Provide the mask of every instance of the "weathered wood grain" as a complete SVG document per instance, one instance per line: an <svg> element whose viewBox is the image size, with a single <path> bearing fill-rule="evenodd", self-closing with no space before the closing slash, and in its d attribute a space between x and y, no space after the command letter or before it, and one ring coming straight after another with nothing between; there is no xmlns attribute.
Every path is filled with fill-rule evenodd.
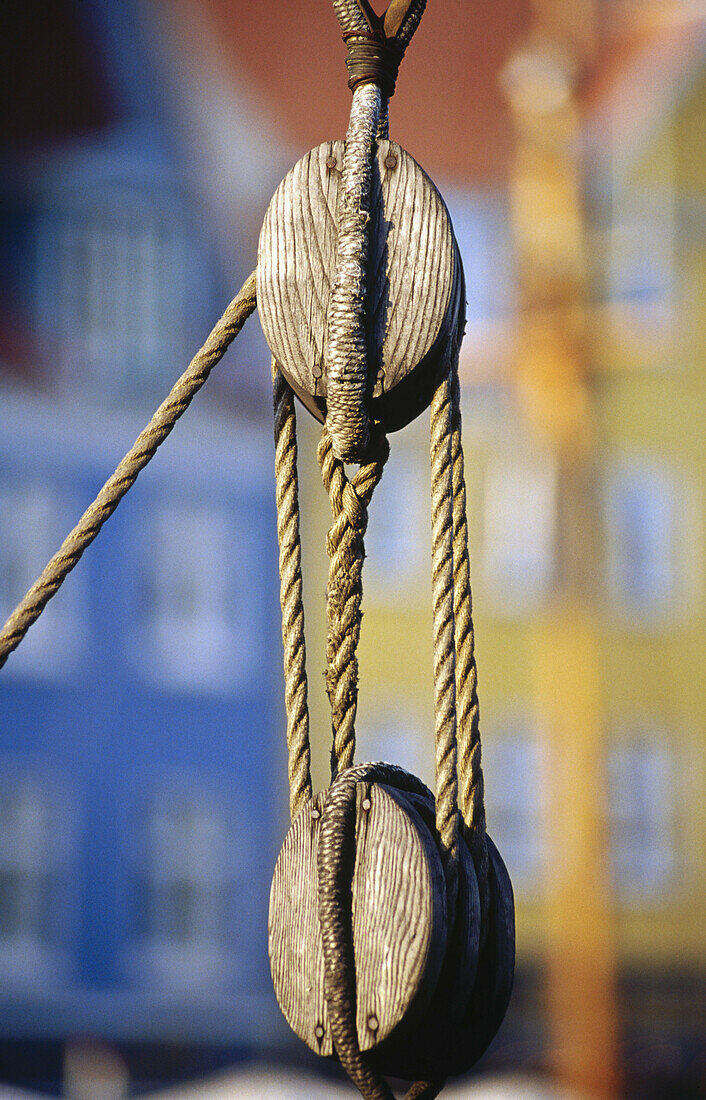
<svg viewBox="0 0 706 1100"><path fill-rule="evenodd" d="M359 784L356 858L353 882L353 938L356 966L358 1039L361 1050L369 1050L388 1037L412 1009L419 1012L428 1002L436 986L443 959L447 935L446 891L440 856L427 827L404 793L382 784Z"/></svg>
<svg viewBox="0 0 706 1100"><path fill-rule="evenodd" d="M305 805L287 833L275 867L271 888L268 927L270 964L276 996L281 1009L292 1030L318 1054L329 1056L334 1052L324 993L324 965L317 905L318 882L317 855L318 835L325 794L321 793Z"/></svg>
<svg viewBox="0 0 706 1100"><path fill-rule="evenodd" d="M375 1064L380 1072L408 1079L443 1079L448 1073L449 1049L468 1011L474 987L479 956L480 918L480 902L474 865L469 851L463 839L459 837L459 876L456 919L448 939L443 965L433 995L422 1016L412 1017L384 1044L374 1051ZM407 798L416 806L431 832L436 835L434 802L408 793Z"/></svg>
<svg viewBox="0 0 706 1100"><path fill-rule="evenodd" d="M371 411L389 431L403 426L418 412L419 393L411 403L401 390L398 403L388 395L416 370L428 402L435 379L433 368L436 355L444 348L456 319L457 250L447 209L433 183L414 160L394 142L378 141L371 193L367 326ZM260 236L257 273L259 313L264 334L285 375L308 408L321 420L326 413L326 311L335 267L339 188L344 146L341 141L325 143L305 155L282 181L268 208Z"/></svg>
<svg viewBox="0 0 706 1100"><path fill-rule="evenodd" d="M398 791L380 784L359 784L357 795L356 854L352 883L352 930L357 989L357 1027L360 1049L366 1051L389 1036L414 1006L415 1013L426 1006L438 981L447 937L446 899L441 862L435 843L419 814ZM286 837L275 869L270 896L269 951L276 997L290 1026L314 1051L328 1056L333 1050L324 996L324 964L318 919L316 849L324 795L317 796L296 819Z"/></svg>

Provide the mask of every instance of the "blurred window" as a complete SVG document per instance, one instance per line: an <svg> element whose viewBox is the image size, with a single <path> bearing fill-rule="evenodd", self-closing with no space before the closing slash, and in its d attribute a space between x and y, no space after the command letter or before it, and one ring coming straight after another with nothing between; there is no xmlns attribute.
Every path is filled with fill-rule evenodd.
<svg viewBox="0 0 706 1100"><path fill-rule="evenodd" d="M465 190L445 194L463 264L467 298L466 313L469 326L507 315L513 305L512 296L515 280L512 265L512 247L508 212L503 202L487 194L481 195L477 191Z"/></svg>
<svg viewBox="0 0 706 1100"><path fill-rule="evenodd" d="M150 940L193 946L222 944L224 932L227 843L225 821L220 807L202 793L160 798L154 806L148 822L150 845L147 875L147 935Z"/></svg>
<svg viewBox="0 0 706 1100"><path fill-rule="evenodd" d="M419 468L419 453L408 448L401 449L390 456L383 477L375 490L370 509L370 520L366 538L366 582L374 599L379 602L394 602L402 591L415 586L422 577L426 579L428 574L429 518L428 470Z"/></svg>
<svg viewBox="0 0 706 1100"><path fill-rule="evenodd" d="M647 318L670 319L674 288L675 222L674 194L669 187L659 188L634 187L616 198L610 232L609 275L608 293L611 301L628 304L635 307Z"/></svg>
<svg viewBox="0 0 706 1100"><path fill-rule="evenodd" d="M661 619L681 609L691 571L690 558L693 552L690 512L667 471L648 463L618 469L609 480L607 488L607 580L611 603L628 616L644 620Z"/></svg>
<svg viewBox="0 0 706 1100"><path fill-rule="evenodd" d="M483 743L483 769L486 782L485 792L489 832L502 855L514 884L519 891L529 892L537 886L541 875L544 856L542 844L541 767L540 745L538 739L530 733L519 732L486 737Z"/></svg>
<svg viewBox="0 0 706 1100"><path fill-rule="evenodd" d="M401 697L397 699L397 706L391 706L389 697L385 699L385 709L376 711L370 720L362 716L357 731L358 756L361 760L382 761L401 766L433 787L434 781L434 752L433 737L419 715L410 706L408 699Z"/></svg>
<svg viewBox="0 0 706 1100"><path fill-rule="evenodd" d="M146 823L146 849L142 880L142 910L139 916L144 954L140 955L152 975L171 985L218 983L225 980L226 928L230 872L231 839L224 807L215 797L203 791L186 791L182 789L162 794L150 806Z"/></svg>
<svg viewBox="0 0 706 1100"><path fill-rule="evenodd" d="M148 536L143 548L143 645L139 647L143 673L169 686L187 689L227 692L253 671L253 654L257 653L257 642L249 615L243 614L244 588L253 580L247 576L248 566L247 535L236 540L232 519L223 505L176 503L158 508L150 518Z"/></svg>
<svg viewBox="0 0 706 1100"><path fill-rule="evenodd" d="M49 939L49 905L51 893L51 842L52 820L46 794L39 785L28 779L15 786L7 786L0 791L0 937L5 940L10 939L40 942Z"/></svg>
<svg viewBox="0 0 706 1100"><path fill-rule="evenodd" d="M0 612L4 621L37 578L58 547L65 532L66 516L71 513L68 505L62 506L61 496L54 487L39 483L26 482L13 485L8 482L0 488ZM81 651L83 626L80 620L76 596L76 584L72 581L52 599L13 655L7 666L7 674L26 674L42 676L61 675L72 663Z"/></svg>
<svg viewBox="0 0 706 1100"><path fill-rule="evenodd" d="M548 461L499 458L490 462L486 470L483 523L483 573L489 592L499 608L508 613L530 611L544 601L550 593L555 574L556 502L556 467Z"/></svg>
<svg viewBox="0 0 706 1100"><path fill-rule="evenodd" d="M631 897L660 899L674 877L676 861L675 841L676 825L676 807L675 760L672 750L654 737L642 736L625 743L614 744L609 751L608 765L612 874L617 896L628 901Z"/></svg>
<svg viewBox="0 0 706 1100"><path fill-rule="evenodd" d="M40 237L43 248L53 250L53 257L42 260L54 273L53 329L59 337L69 385L83 384L102 398L134 396L164 384L164 372L175 370L174 355L181 352L184 342L184 318L188 305L186 297L188 251L178 217L170 210L170 217L142 207L149 205L136 200L130 209L124 195L111 206L107 197L104 212L92 213L87 218L60 216L52 232Z"/></svg>
<svg viewBox="0 0 706 1100"><path fill-rule="evenodd" d="M65 960L58 940L64 887L62 871L68 820L64 800L60 803L54 790L40 778L10 771L0 779L0 971L4 979L37 982L57 978Z"/></svg>

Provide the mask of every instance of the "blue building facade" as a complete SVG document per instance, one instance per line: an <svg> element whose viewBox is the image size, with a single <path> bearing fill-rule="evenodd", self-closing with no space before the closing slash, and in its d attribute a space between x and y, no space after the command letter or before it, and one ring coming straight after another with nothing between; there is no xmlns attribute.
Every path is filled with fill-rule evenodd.
<svg viewBox="0 0 706 1100"><path fill-rule="evenodd" d="M243 413L238 411L239 381L231 375L199 397L0 674L0 1038L59 1039L89 1034L116 1040L206 1042L254 1047L271 1042L278 1018L270 986L266 950L267 895L286 810L271 430L253 411L253 382L243 381ZM103 483L201 342L236 286L226 286L202 211L150 95L135 93L133 67L141 44L130 40L130 4L66 4L63 27L100 63L107 120L12 153L2 180L0 320L0 616L9 613ZM116 91L131 85L133 102ZM270 366L261 358L264 387Z"/></svg>

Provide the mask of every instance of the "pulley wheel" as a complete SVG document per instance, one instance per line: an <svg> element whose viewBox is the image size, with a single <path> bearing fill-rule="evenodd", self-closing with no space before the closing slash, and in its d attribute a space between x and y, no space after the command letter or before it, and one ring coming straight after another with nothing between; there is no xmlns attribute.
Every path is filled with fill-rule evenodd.
<svg viewBox="0 0 706 1100"><path fill-rule="evenodd" d="M459 876L455 922L449 936L443 965L434 994L422 1018L401 1029L373 1052L374 1065L380 1072L407 1079L444 1079L448 1073L448 1052L449 1038L454 1035L469 1009L476 976L479 956L480 906L477 880L473 861L465 841L459 836ZM420 810L436 836L434 803L424 809L420 806L422 799L415 795L406 795Z"/></svg>

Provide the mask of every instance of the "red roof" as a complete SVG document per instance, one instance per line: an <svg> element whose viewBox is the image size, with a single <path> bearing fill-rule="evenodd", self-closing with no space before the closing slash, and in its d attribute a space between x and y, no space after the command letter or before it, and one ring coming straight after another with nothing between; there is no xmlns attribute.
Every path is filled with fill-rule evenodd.
<svg viewBox="0 0 706 1100"><path fill-rule="evenodd" d="M468 0L432 0L404 60L391 110L391 135L412 153L430 173L480 183L497 182L505 173L512 142L511 124L497 77L515 43L527 33L531 11L531 0L493 0L492 4L472 3ZM258 0L194 0L212 24L224 51L261 100L292 135L293 143L305 149L331 138L344 136L350 105L345 66L345 50L330 0L279 0L274 4ZM177 7L170 14L179 17Z"/></svg>

